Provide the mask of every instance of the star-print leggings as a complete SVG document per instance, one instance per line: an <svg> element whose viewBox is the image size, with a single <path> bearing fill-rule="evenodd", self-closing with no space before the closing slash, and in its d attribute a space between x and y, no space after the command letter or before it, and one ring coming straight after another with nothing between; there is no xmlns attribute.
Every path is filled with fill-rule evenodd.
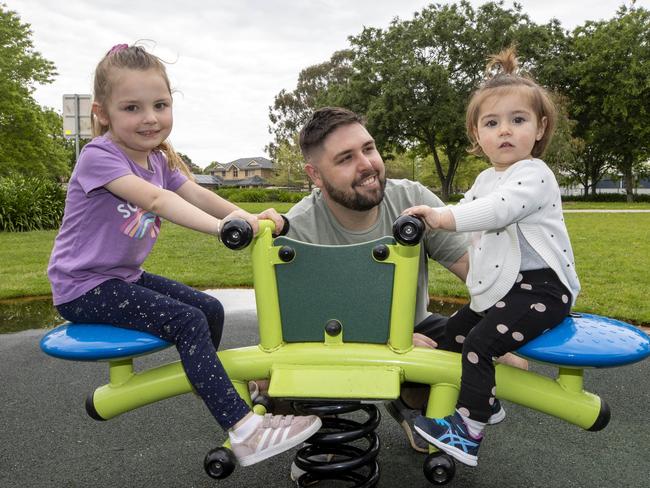
<svg viewBox="0 0 650 488"><path fill-rule="evenodd" d="M491 406L495 400L495 379L494 360L508 352L512 352L561 322L570 313L571 299L570 294L552 270L548 269L521 271L513 288L495 305L480 313L473 311L467 305L449 318L445 333L445 349L462 353L462 374L460 391L457 408L463 415L480 422L486 422L491 414Z"/></svg>
<svg viewBox="0 0 650 488"><path fill-rule="evenodd" d="M222 428L228 430L251 410L235 390L216 354L224 321L224 309L217 299L178 282L145 272L134 284L115 279L104 282L75 300L55 307L67 321L82 323L103 323L146 332L175 344L188 379Z"/></svg>

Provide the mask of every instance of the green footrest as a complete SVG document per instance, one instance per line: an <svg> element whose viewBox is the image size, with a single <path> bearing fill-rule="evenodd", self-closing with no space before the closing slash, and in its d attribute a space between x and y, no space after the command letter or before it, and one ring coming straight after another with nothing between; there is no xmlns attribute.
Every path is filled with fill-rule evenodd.
<svg viewBox="0 0 650 488"><path fill-rule="evenodd" d="M293 398L331 399L391 400L399 397L401 381L401 369L397 367L381 366L356 367L342 366L320 366L274 364L271 370L271 379L269 389L270 397Z"/></svg>

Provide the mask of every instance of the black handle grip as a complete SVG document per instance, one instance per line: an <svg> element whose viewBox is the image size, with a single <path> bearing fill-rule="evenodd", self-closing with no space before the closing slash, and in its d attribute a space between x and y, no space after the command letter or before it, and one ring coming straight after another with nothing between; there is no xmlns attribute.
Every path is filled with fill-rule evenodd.
<svg viewBox="0 0 650 488"><path fill-rule="evenodd" d="M225 246L233 250L237 250L245 248L252 242L253 236L253 230L249 223L242 219L236 218L223 223L220 233L220 239Z"/></svg>
<svg viewBox="0 0 650 488"><path fill-rule="evenodd" d="M423 238L425 230L425 224L419 217L408 215L402 215L396 219L393 225L393 235L397 242L403 245L410 246L417 245Z"/></svg>

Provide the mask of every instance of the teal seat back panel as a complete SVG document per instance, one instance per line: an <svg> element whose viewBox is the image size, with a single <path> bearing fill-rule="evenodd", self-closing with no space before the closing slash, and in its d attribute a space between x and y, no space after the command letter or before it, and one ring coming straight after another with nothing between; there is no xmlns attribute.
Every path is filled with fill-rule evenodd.
<svg viewBox="0 0 650 488"><path fill-rule="evenodd" d="M305 243L279 236L273 243L277 246L288 246L294 249L295 257L291 262L275 265L284 342L323 342L325 326L329 320L336 319L342 324L343 342L388 343L394 269L394 264L379 262L373 259L372 249L379 244L395 244L394 238L386 237L361 244L342 246L324 246Z"/></svg>

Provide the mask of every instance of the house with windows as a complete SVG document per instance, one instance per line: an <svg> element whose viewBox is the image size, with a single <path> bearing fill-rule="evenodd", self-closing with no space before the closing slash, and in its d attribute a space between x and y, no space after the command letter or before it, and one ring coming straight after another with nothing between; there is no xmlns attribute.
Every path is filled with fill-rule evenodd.
<svg viewBox="0 0 650 488"><path fill-rule="evenodd" d="M254 157L252 158L241 158L225 164L220 164L211 170L209 175L194 175L196 182L202 186L209 188L232 187L250 188L255 187L265 187L270 185L268 179L275 174L274 162L264 157Z"/></svg>

